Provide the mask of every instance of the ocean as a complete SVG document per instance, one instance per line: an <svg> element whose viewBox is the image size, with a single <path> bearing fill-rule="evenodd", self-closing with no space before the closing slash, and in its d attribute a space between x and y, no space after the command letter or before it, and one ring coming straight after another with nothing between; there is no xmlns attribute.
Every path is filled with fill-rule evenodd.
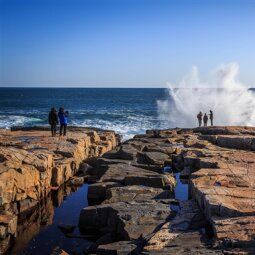
<svg viewBox="0 0 255 255"><path fill-rule="evenodd" d="M48 114L51 107L59 108L64 106L64 109L69 111L69 125L80 126L87 126L113 130L122 135L123 139L127 139L136 134L144 133L147 129L162 128L168 127L166 122L159 117L157 105L157 100L165 100L169 95L167 89L159 88L146 89L142 88L49 88L0 88L0 128L9 128L13 126L25 126L48 125Z"/></svg>

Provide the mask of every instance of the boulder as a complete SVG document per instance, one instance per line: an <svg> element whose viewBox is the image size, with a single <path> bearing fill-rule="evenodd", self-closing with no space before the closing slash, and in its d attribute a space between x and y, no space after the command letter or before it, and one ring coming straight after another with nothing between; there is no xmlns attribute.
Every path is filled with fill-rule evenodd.
<svg viewBox="0 0 255 255"><path fill-rule="evenodd" d="M31 210L36 206L37 206L39 202L37 201L39 200L36 200L28 198L23 200L22 200L18 202L18 207L19 213L23 213L27 211Z"/></svg>
<svg viewBox="0 0 255 255"><path fill-rule="evenodd" d="M88 175L90 172L90 171L92 168L90 165L84 162L82 162L79 167L78 172L78 174L84 176L84 175Z"/></svg>
<svg viewBox="0 0 255 255"><path fill-rule="evenodd" d="M73 186L82 186L84 183L84 177L73 176L73 178L72 176L68 182L68 185Z"/></svg>
<svg viewBox="0 0 255 255"><path fill-rule="evenodd" d="M129 144L122 144L121 146L114 151L109 152L104 154L103 156L104 158L113 159L131 160L135 160L134 159L138 151L136 148Z"/></svg>
<svg viewBox="0 0 255 255"><path fill-rule="evenodd" d="M164 166L165 161L169 159L169 155L161 152L155 151L151 152L142 152L138 153L137 158L137 162L141 164L156 165Z"/></svg>
<svg viewBox="0 0 255 255"><path fill-rule="evenodd" d="M87 134L90 138L92 143L99 143L101 139L100 138L100 137L96 131L90 131L92 132L88 132Z"/></svg>
<svg viewBox="0 0 255 255"><path fill-rule="evenodd" d="M1 212L0 215L0 220L1 234L0 239L4 239L9 235L16 236L17 228L17 216L12 214L13 213L5 212Z"/></svg>
<svg viewBox="0 0 255 255"><path fill-rule="evenodd" d="M120 185L119 183L115 182L102 182L98 183L90 184L88 188L88 193L87 197L90 202L95 203L101 202L106 199L106 194L107 190L113 187L119 187Z"/></svg>

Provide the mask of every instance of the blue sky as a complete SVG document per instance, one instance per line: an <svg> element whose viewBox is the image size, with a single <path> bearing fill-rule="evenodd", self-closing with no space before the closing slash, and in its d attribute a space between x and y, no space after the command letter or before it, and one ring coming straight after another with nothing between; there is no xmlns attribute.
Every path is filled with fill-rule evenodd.
<svg viewBox="0 0 255 255"><path fill-rule="evenodd" d="M206 73L220 64L234 61L239 63L241 71L241 80L249 86L254 86L255 82L254 66L255 58L255 0L120 0L0 0L1 11L0 16L0 86L45 86L126 87L164 87L167 81L177 82L194 65L198 66L201 73Z"/></svg>

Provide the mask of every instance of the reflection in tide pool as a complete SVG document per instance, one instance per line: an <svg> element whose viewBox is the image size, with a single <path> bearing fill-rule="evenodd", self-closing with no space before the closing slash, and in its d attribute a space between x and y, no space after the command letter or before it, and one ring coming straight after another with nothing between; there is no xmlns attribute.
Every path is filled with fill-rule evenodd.
<svg viewBox="0 0 255 255"><path fill-rule="evenodd" d="M180 173L176 173L175 176L177 182L176 186L174 190L175 194L175 199L182 201L187 200L188 200L189 197L188 192L189 194L188 189L188 184L184 182L184 181L180 179Z"/></svg>
<svg viewBox="0 0 255 255"><path fill-rule="evenodd" d="M32 254L41 255L51 254L52 250L57 247L69 252L75 249L86 242L84 239L74 238L68 238L62 233L58 227L59 224L78 226L79 215L82 208L88 206L87 197L88 185L85 184L81 187L77 188L66 186L61 187L59 190L51 192L47 199L41 202L40 206L27 215L20 216L17 237L13 247L10 252L10 254L28 255ZM77 227L73 234L79 235L79 231Z"/></svg>
<svg viewBox="0 0 255 255"><path fill-rule="evenodd" d="M176 202L172 202L170 205L171 210L177 212L181 211L180 210L179 201L184 201L189 199L189 189L188 180L182 180L180 177L180 173L177 173L174 175L176 180L176 185L174 189L174 196L176 200Z"/></svg>

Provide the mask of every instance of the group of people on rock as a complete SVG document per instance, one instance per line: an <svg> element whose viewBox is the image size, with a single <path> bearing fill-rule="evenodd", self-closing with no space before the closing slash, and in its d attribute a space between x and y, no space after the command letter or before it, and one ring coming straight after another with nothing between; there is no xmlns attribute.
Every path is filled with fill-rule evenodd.
<svg viewBox="0 0 255 255"><path fill-rule="evenodd" d="M58 113L54 107L52 107L50 112L49 113L48 120L51 128L51 132L52 136L56 136L57 128L57 126L60 122L60 133L59 131L60 136L66 136L68 119L69 112L64 110L64 108L62 107L60 107ZM206 128L209 118L210 120L211 126L213 126L213 121L214 115L212 110L210 110L208 116L207 113L204 113L204 114L200 111L197 115L198 123L199 127L201 127L203 121L203 123Z"/></svg>
<svg viewBox="0 0 255 255"><path fill-rule="evenodd" d="M51 132L52 136L56 136L57 126L60 122L60 136L66 136L68 119L68 115L69 115L68 111L64 111L64 108L62 107L60 107L58 113L54 107L52 107L50 112L49 113L48 120L51 127Z"/></svg>
<svg viewBox="0 0 255 255"><path fill-rule="evenodd" d="M213 112L211 109L208 115L205 112L204 114L200 111L197 116L199 127L203 126L202 125L202 120L204 125L206 128L208 121L208 119L210 119L211 126L213 126L213 119L214 117ZM209 117L208 116L209 114Z"/></svg>

